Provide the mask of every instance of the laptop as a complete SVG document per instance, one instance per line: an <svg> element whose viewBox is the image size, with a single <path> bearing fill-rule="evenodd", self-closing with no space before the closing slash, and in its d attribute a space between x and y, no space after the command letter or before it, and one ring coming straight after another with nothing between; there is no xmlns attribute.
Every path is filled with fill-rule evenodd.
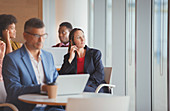
<svg viewBox="0 0 170 111"><path fill-rule="evenodd" d="M85 87L89 78L89 74L75 74L71 75L59 75L57 78L56 82L58 86L57 93L57 95L72 95L70 94L74 95L83 93Z"/></svg>
<svg viewBox="0 0 170 111"><path fill-rule="evenodd" d="M45 50L52 53L54 59L54 63L57 68L61 68L62 64L63 64L64 56L64 55L68 53L68 47L55 47L51 48L42 48Z"/></svg>

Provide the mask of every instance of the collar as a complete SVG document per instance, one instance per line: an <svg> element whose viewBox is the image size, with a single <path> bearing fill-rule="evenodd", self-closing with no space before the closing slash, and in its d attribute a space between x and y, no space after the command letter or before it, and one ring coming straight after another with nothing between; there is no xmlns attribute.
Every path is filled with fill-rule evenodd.
<svg viewBox="0 0 170 111"><path fill-rule="evenodd" d="M31 53L28 49L26 45L24 43L25 48L29 55L31 60L35 60ZM40 52L38 56L38 61L42 60L41 59L41 49Z"/></svg>
<svg viewBox="0 0 170 111"><path fill-rule="evenodd" d="M69 41L67 44L61 43L60 42L60 46L69 46Z"/></svg>

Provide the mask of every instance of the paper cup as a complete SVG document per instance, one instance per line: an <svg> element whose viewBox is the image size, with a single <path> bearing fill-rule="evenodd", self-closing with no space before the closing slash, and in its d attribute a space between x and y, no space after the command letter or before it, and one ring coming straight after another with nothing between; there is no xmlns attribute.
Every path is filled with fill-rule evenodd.
<svg viewBox="0 0 170 111"><path fill-rule="evenodd" d="M55 99L57 96L57 85L48 85L47 88L48 94L48 98L51 99Z"/></svg>

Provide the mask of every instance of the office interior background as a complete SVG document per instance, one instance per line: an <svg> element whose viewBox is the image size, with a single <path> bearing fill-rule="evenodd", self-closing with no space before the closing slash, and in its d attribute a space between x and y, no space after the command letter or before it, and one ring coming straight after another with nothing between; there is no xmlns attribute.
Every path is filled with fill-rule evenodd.
<svg viewBox="0 0 170 111"><path fill-rule="evenodd" d="M102 60L105 67L113 67L111 83L117 85L114 89L114 94L118 96L126 95L130 96L130 107L129 111L169 111L170 100L169 93L169 54L169 23L170 19L169 17L170 3L166 0L0 0L0 14L5 13L14 15L18 19L17 28L17 39L14 41L24 42L22 35L24 22L31 17L40 17L45 23L47 32L49 36L44 45L45 48L50 47L58 42L60 42L58 38L58 26L61 22L66 21L71 22L74 27L78 27L84 29L86 40L86 44L91 47L101 50L102 54Z"/></svg>

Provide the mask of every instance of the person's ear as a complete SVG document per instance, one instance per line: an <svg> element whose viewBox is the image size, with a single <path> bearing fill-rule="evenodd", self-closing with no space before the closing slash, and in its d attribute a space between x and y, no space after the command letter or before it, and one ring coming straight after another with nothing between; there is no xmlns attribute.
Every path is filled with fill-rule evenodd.
<svg viewBox="0 0 170 111"><path fill-rule="evenodd" d="M27 33L23 32L23 36L26 41L26 34Z"/></svg>

